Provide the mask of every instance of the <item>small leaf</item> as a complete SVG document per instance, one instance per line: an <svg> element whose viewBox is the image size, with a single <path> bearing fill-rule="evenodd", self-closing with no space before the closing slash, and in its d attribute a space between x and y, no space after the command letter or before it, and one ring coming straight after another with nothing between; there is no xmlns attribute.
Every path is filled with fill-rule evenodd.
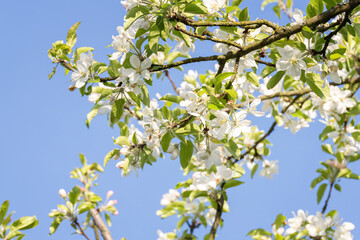
<svg viewBox="0 0 360 240"><path fill-rule="evenodd" d="M77 186L76 186L70 191L69 195L69 199L72 204L75 205L78 200L79 197L81 192L80 188Z"/></svg>
<svg viewBox="0 0 360 240"><path fill-rule="evenodd" d="M203 6L200 2L196 2L198 3L191 3L185 7L184 12L190 13L193 14L207 14L208 12L207 13L207 8Z"/></svg>
<svg viewBox="0 0 360 240"><path fill-rule="evenodd" d="M225 189L226 189L238 186L244 183L244 182L237 180L233 179L231 179L225 183L224 188Z"/></svg>
<svg viewBox="0 0 360 240"><path fill-rule="evenodd" d="M281 214L279 214L279 216L278 214L274 223L277 230L278 229L284 224L284 223L286 219L286 217Z"/></svg>
<svg viewBox="0 0 360 240"><path fill-rule="evenodd" d="M341 186L339 184L335 184L334 187L337 191L341 192Z"/></svg>
<svg viewBox="0 0 360 240"><path fill-rule="evenodd" d="M321 185L320 186L317 192L317 203L319 204L322 198L327 187L327 184L325 183Z"/></svg>
<svg viewBox="0 0 360 240"><path fill-rule="evenodd" d="M7 200L3 202L0 209L0 225L2 224L7 213L9 206L9 201Z"/></svg>
<svg viewBox="0 0 360 240"><path fill-rule="evenodd" d="M271 89L275 87L278 84L285 74L285 71L278 71L268 82L266 86L267 86L267 89Z"/></svg>
<svg viewBox="0 0 360 240"><path fill-rule="evenodd" d="M193 152L193 145L191 141L185 139L185 141L182 141L180 145L180 162L183 169L185 169L188 165L192 156Z"/></svg>
<svg viewBox="0 0 360 240"><path fill-rule="evenodd" d="M248 72L246 75L247 80L251 83L257 87L259 87L259 79L257 75L253 72Z"/></svg>
<svg viewBox="0 0 360 240"><path fill-rule="evenodd" d="M115 144L122 146L130 146L130 143L128 137L124 136L119 136L117 139L116 137Z"/></svg>
<svg viewBox="0 0 360 240"><path fill-rule="evenodd" d="M110 115L110 122L114 124L115 123L119 121L123 113L124 108L123 108L125 101L124 99L119 99L117 100L116 100L112 107Z"/></svg>
<svg viewBox="0 0 360 240"><path fill-rule="evenodd" d="M118 149L115 149L111 150L106 156L105 155L104 162L103 166L105 167L111 158L112 159L115 155L119 154L120 150Z"/></svg>
<svg viewBox="0 0 360 240"><path fill-rule="evenodd" d="M88 202L84 202L80 204L78 208L79 212L79 214L81 214L95 207L92 203Z"/></svg>
<svg viewBox="0 0 360 240"><path fill-rule="evenodd" d="M166 132L163 136L160 142L161 146L163 151L166 152L168 149L171 142L172 136L173 135L169 132Z"/></svg>
<svg viewBox="0 0 360 240"><path fill-rule="evenodd" d="M81 22L82 21L79 21L70 28L67 34L67 45L71 46L72 47L74 46L77 40L77 38L76 31L78 27Z"/></svg>
<svg viewBox="0 0 360 240"><path fill-rule="evenodd" d="M62 218L58 217L56 217L51 224L50 229L50 231L49 235L52 235L54 232L55 234L55 232L62 221Z"/></svg>
<svg viewBox="0 0 360 240"><path fill-rule="evenodd" d="M252 168L251 173L251 178L253 178L253 177L256 172L258 168L258 164L257 164Z"/></svg>

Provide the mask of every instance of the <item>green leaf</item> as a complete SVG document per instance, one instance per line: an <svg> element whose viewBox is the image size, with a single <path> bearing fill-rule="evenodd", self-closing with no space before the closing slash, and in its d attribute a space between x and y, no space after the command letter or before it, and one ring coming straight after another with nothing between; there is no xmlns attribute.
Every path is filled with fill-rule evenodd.
<svg viewBox="0 0 360 240"><path fill-rule="evenodd" d="M231 76L235 74L232 72L226 72L218 74L215 78L215 80L214 84L216 85L218 83Z"/></svg>
<svg viewBox="0 0 360 240"><path fill-rule="evenodd" d="M78 186L74 186L76 187L73 187L69 194L69 201L74 205L76 204L80 195L81 191L79 187Z"/></svg>
<svg viewBox="0 0 360 240"><path fill-rule="evenodd" d="M105 156L103 166L105 167L111 158L112 159L115 155L119 154L120 150L118 149L114 149L112 150Z"/></svg>
<svg viewBox="0 0 360 240"><path fill-rule="evenodd" d="M122 146L130 146L130 143L128 137L124 136L120 136L116 138L115 143L116 144Z"/></svg>
<svg viewBox="0 0 360 240"><path fill-rule="evenodd" d="M38 223L38 221L35 216L31 217L23 217L17 220L11 224L10 228L10 232L14 232L20 230L24 230L34 228Z"/></svg>
<svg viewBox="0 0 360 240"><path fill-rule="evenodd" d="M111 222L110 215L107 213L105 213L105 219L109 227L111 227Z"/></svg>
<svg viewBox="0 0 360 240"><path fill-rule="evenodd" d="M141 5L137 5L129 10L125 17L124 29L127 30L132 24L135 21L139 18L149 13L149 9L146 7Z"/></svg>
<svg viewBox="0 0 360 240"><path fill-rule="evenodd" d="M118 60L110 60L109 66L108 66L107 70L108 72L111 77L118 77L120 73L119 72L118 70L121 66Z"/></svg>
<svg viewBox="0 0 360 240"><path fill-rule="evenodd" d="M341 186L339 184L335 184L334 187L337 191L341 192Z"/></svg>
<svg viewBox="0 0 360 240"><path fill-rule="evenodd" d="M267 86L267 89L271 89L275 87L278 84L285 74L285 71L278 71L268 82L266 86Z"/></svg>
<svg viewBox="0 0 360 240"><path fill-rule="evenodd" d="M194 14L207 14L208 12L206 7L204 6L199 2L195 3L194 1L193 3L191 3L185 7L184 12Z"/></svg>
<svg viewBox="0 0 360 240"><path fill-rule="evenodd" d="M257 164L252 168L251 173L251 178L253 178L253 177L256 172L258 168L258 164Z"/></svg>
<svg viewBox="0 0 360 240"><path fill-rule="evenodd" d="M166 152L168 149L171 142L172 136L172 135L169 131L165 133L162 138L160 142L161 146L163 151Z"/></svg>
<svg viewBox="0 0 360 240"><path fill-rule="evenodd" d="M166 95L161 98L160 99L160 100L167 101L179 104L182 100L183 102L183 98L182 97L168 94Z"/></svg>
<svg viewBox="0 0 360 240"><path fill-rule="evenodd" d="M74 46L77 40L77 38L76 31L78 27L81 22L80 20L79 22L75 23L69 30L67 34L67 45L71 46L72 47Z"/></svg>
<svg viewBox="0 0 360 240"><path fill-rule="evenodd" d="M180 145L180 162L183 169L185 169L188 165L192 156L193 152L193 145L191 141L185 139L185 141L182 141Z"/></svg>
<svg viewBox="0 0 360 240"><path fill-rule="evenodd" d="M244 182L237 180L233 179L231 179L225 183L224 188L225 189L226 189L238 186L244 183Z"/></svg>
<svg viewBox="0 0 360 240"><path fill-rule="evenodd" d="M334 153L331 145L329 144L324 144L321 146L323 151L332 155L334 155Z"/></svg>
<svg viewBox="0 0 360 240"><path fill-rule="evenodd" d="M265 0L262 2L261 9L262 10L264 10L265 6L269 4L270 3L276 2L279 0Z"/></svg>
<svg viewBox="0 0 360 240"><path fill-rule="evenodd" d="M149 38L148 42L149 48L150 48L152 52L156 53L158 48L158 46L160 35L160 30L156 24L154 24L156 23L152 24L151 29L150 27Z"/></svg>
<svg viewBox="0 0 360 240"><path fill-rule="evenodd" d="M100 105L95 105L87 115L86 123L85 121L87 127L89 128L90 124L92 120L97 114L98 108L99 110Z"/></svg>
<svg viewBox="0 0 360 240"><path fill-rule="evenodd" d="M276 68L271 66L265 66L261 73L262 78L264 78L276 70Z"/></svg>
<svg viewBox="0 0 360 240"><path fill-rule="evenodd" d="M250 17L248 13L248 7L244 8L239 14L238 19L240 21L249 21L250 19Z"/></svg>
<svg viewBox="0 0 360 240"><path fill-rule="evenodd" d="M62 221L62 218L58 217L56 217L51 224L50 229L50 231L49 235L52 235L54 232L55 234L55 232Z"/></svg>
<svg viewBox="0 0 360 240"><path fill-rule="evenodd" d="M337 3L335 0L323 0L325 4L327 9L329 9L335 6Z"/></svg>
<svg viewBox="0 0 360 240"><path fill-rule="evenodd" d="M9 206L9 201L7 200L3 202L0 209L0 225L2 224L7 213Z"/></svg>
<svg viewBox="0 0 360 240"><path fill-rule="evenodd" d="M327 184L325 183L321 185L320 186L317 192L317 203L319 204L322 198L327 187Z"/></svg>
<svg viewBox="0 0 360 240"><path fill-rule="evenodd" d="M277 230L278 229L284 224L284 223L286 219L286 217L281 214L278 214L276 218L274 223Z"/></svg>
<svg viewBox="0 0 360 240"><path fill-rule="evenodd" d="M307 74L306 75L306 79L305 77L306 82L309 86L313 92L321 98L324 99L325 97L324 93L321 88L323 82L320 77L319 74L309 73Z"/></svg>
<svg viewBox="0 0 360 240"><path fill-rule="evenodd" d="M124 108L123 108L125 101L124 99L119 99L115 101L115 102L112 106L112 107L110 115L110 122L114 124L115 123L119 121L123 113Z"/></svg>
<svg viewBox="0 0 360 240"><path fill-rule="evenodd" d="M78 206L79 214L81 214L95 207L94 204L93 204L90 202L84 202L82 203Z"/></svg>
<svg viewBox="0 0 360 240"><path fill-rule="evenodd" d="M239 6L241 4L243 0L233 0L231 4L231 6Z"/></svg>
<svg viewBox="0 0 360 240"><path fill-rule="evenodd" d="M253 72L248 72L247 74L246 72L246 77L248 81L257 87L259 87L259 80L257 75Z"/></svg>
<svg viewBox="0 0 360 240"><path fill-rule="evenodd" d="M141 100L144 104L145 106L150 107L150 99L148 90L146 86L142 86L141 89L143 94L143 98Z"/></svg>

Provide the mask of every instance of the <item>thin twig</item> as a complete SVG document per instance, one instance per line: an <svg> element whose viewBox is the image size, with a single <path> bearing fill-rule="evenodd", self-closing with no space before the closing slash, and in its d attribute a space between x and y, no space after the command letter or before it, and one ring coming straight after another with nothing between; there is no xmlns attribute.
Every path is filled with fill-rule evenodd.
<svg viewBox="0 0 360 240"><path fill-rule="evenodd" d="M182 28L175 24L174 29L183 33L189 36L197 38L203 40L207 40L218 43L221 43L236 47L240 49L242 49L242 46L239 44L235 42L229 41L231 40L220 39L218 38L201 35L194 33L188 31Z"/></svg>
<svg viewBox="0 0 360 240"><path fill-rule="evenodd" d="M329 200L331 196L332 189L334 185L334 182L331 182L330 185L330 189L326 200L324 205L322 209L322 214L324 214L327 208Z"/></svg>
<svg viewBox="0 0 360 240"><path fill-rule="evenodd" d="M225 182L223 182L220 188L220 194L220 198L216 199L217 207L216 216L215 214L215 219L211 228L210 233L209 240L214 240L216 235L217 229L220 223L223 210L224 202L225 201L224 198L223 193L221 193L222 190L223 192L223 188L225 184Z"/></svg>
<svg viewBox="0 0 360 240"><path fill-rule="evenodd" d="M79 229L81 233L81 235L82 235L88 240L90 240L84 232L81 226L78 222L76 218L74 221L74 222Z"/></svg>
<svg viewBox="0 0 360 240"><path fill-rule="evenodd" d="M325 43L322 49L323 50L317 51L313 49L312 51L313 55L321 54L325 59L326 55L326 51L328 47L333 36L335 36L349 21L349 16L350 12L349 11L345 13L345 16L341 23L337 28L337 29L333 31L328 35L323 39L325 39Z"/></svg>
<svg viewBox="0 0 360 240"><path fill-rule="evenodd" d="M274 131L277 124L277 123L278 122L274 121L266 133L251 146L245 153L241 154L241 156L233 162L235 163L239 161L245 157L247 155L254 149L256 150L256 147L264 140ZM282 108L281 114L284 114L289 108L291 106L295 103L297 99L301 97L301 95L297 95L283 110Z"/></svg>
<svg viewBox="0 0 360 240"><path fill-rule="evenodd" d="M176 86L174 82L170 76L169 71L170 70L164 70L166 76L170 81L174 90L177 94L178 95L180 95L179 91Z"/></svg>

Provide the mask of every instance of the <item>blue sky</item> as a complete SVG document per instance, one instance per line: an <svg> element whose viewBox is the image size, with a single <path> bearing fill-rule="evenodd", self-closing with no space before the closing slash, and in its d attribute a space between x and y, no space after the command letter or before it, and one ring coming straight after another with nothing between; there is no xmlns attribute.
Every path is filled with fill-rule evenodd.
<svg viewBox="0 0 360 240"><path fill-rule="evenodd" d="M0 122L0 159L1 163L0 186L0 202L10 199L10 209L16 211L15 218L27 215L36 215L40 222L35 229L27 231L27 239L85 239L81 236L73 235L68 222L64 222L53 236L48 236L51 220L47 214L63 201L58 195L58 189L65 188L68 192L77 182L69 178L69 173L74 167L79 166L78 153L84 153L90 162L102 162L105 154L114 148L112 138L119 135L118 129L109 129L105 117L98 117L93 121L90 130L85 127L85 117L92 105L77 92L68 92L70 76L65 77L61 68L52 80L46 79L53 66L47 55L47 51L55 40L65 40L68 27L79 21L83 21L78 30L78 39L77 46L90 46L95 48L95 60L106 61L106 54L112 54L111 48L104 48L112 42L111 36L117 34L116 27L122 24L125 12L119 0L75 0L51 1L39 0L37 1L5 1L0 9L2 86L2 104ZM295 136L290 131L277 128L270 138L273 144L271 160L279 160L280 174L275 176L272 181L257 176L252 180L245 176L246 183L238 188L229 190L230 213L224 213L225 227L219 231L219 239L244 239L247 232L254 228L263 227L269 230L277 214L281 213L290 217L293 210L306 209L312 214L321 210L322 204L316 205L316 191L310 191L310 183L320 162L326 160L328 156L322 153L318 136L323 126L319 123L313 123L311 128L303 130ZM99 179L98 194L104 197L109 189L115 192L114 198L118 200L119 215L113 218L112 232L115 239L157 239L156 230L171 231L176 227L176 217L162 221L155 213L159 208L161 196L183 179L179 162L161 158L154 166L145 168L136 179L135 174L123 179L114 162L110 162ZM334 192L328 209L338 209L342 218L355 224L355 240L360 234L360 220L358 203L360 202L359 183L349 180L342 182L342 193ZM270 7L264 12L260 11L261 0L243 1L242 6L250 4L249 8L252 19L257 17L272 18ZM171 91L170 84L166 82L156 82L157 88L164 93ZM259 122L262 129L267 129L273 120ZM180 85L181 75L174 72L172 75L176 83ZM207 49L198 46L198 54L206 54ZM354 172L360 173L360 166L353 166ZM204 66L195 66L199 72L204 71Z"/></svg>

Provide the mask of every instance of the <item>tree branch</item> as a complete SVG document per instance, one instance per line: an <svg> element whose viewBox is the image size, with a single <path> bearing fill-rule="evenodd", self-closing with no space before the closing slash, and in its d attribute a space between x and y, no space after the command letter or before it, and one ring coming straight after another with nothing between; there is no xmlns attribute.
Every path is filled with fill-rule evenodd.
<svg viewBox="0 0 360 240"><path fill-rule="evenodd" d="M287 38L297 33L301 32L302 28L306 26L310 28L314 28L321 24L325 23L336 16L345 12L350 12L356 7L360 4L360 0L351 0L343 4L339 4L328 10L318 15L306 20L302 23L296 24L290 27L278 27L273 34L266 38L262 40L251 43L245 46L241 49L236 51L231 51L226 54L220 55L215 55L204 57L199 57L187 59L165 65L153 65L150 69L150 71L158 71L175 67L191 63L197 62L221 60L222 59L226 60L238 57L242 57L251 52L262 48L284 38Z"/></svg>
<svg viewBox="0 0 360 240"><path fill-rule="evenodd" d="M102 236L104 240L112 240L112 238L111 234L109 230L102 219L97 210L93 208L89 210L91 216L94 222L99 229Z"/></svg>

